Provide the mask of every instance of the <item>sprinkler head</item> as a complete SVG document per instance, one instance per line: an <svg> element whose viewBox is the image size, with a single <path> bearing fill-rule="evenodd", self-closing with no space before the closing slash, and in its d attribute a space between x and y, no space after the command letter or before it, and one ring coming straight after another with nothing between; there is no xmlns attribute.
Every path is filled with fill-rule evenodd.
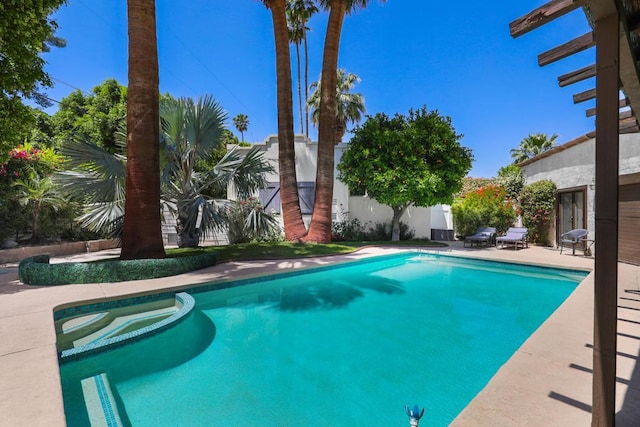
<svg viewBox="0 0 640 427"><path fill-rule="evenodd" d="M424 414L425 409L423 408L420 409L417 405L412 406L414 407L409 408L408 405L405 405L405 411L410 421L410 426L413 427L418 427L419 421L422 417Z"/></svg>

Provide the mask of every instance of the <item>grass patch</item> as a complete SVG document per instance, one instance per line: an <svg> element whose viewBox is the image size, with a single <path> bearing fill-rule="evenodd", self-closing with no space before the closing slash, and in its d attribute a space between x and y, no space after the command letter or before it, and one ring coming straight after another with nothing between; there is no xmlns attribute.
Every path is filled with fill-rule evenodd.
<svg viewBox="0 0 640 427"><path fill-rule="evenodd" d="M410 240L394 242L388 241L364 242L335 242L327 244L281 242L258 242L230 245L193 248L175 248L166 250L168 257L176 257L211 251L217 252L219 262L239 260L284 259L346 254L366 246L377 245L407 247L422 247L427 246L438 247L447 246L446 244L424 240Z"/></svg>

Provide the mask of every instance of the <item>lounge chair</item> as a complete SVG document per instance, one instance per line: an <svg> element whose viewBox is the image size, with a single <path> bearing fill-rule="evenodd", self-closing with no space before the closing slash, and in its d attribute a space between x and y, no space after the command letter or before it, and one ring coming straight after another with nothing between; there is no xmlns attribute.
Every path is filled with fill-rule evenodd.
<svg viewBox="0 0 640 427"><path fill-rule="evenodd" d="M496 246L497 246L498 241L503 249L505 244L513 244L517 251L519 244L523 248L528 247L528 241L527 239L528 231L526 227L512 227L507 230L506 234L502 236L498 236L496 239Z"/></svg>
<svg viewBox="0 0 640 427"><path fill-rule="evenodd" d="M588 230L584 229L574 229L561 235L560 244L560 254L562 254L563 247L566 245L571 245L572 249L572 254L575 255L575 248L577 244L582 244L583 251L586 251L586 244L585 240L588 234Z"/></svg>
<svg viewBox="0 0 640 427"><path fill-rule="evenodd" d="M478 246L483 245L495 245L496 233L496 228L492 227L481 227L477 229L475 234L470 236L466 236L463 244L465 248L468 242L472 248L475 242Z"/></svg>

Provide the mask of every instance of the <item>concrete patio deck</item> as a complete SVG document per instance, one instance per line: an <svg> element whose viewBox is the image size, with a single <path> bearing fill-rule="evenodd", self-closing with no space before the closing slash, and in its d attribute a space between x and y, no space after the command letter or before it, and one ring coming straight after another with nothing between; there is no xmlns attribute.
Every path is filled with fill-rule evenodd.
<svg viewBox="0 0 640 427"><path fill-rule="evenodd" d="M71 285L49 288L24 285L18 282L16 265L0 266L0 408L1 424L9 426L64 426L65 422L56 351L53 310L60 307L136 294L148 294L163 290L176 290L201 283L317 266L407 249L372 247L348 255L296 260L232 262L186 274L160 279L103 284ZM593 274L590 274L558 309L522 346L496 374L488 384L452 423L458 426L590 426L593 311ZM619 284L617 382L617 426L640 426L640 366L637 362L640 354L640 267L619 263ZM532 246L526 249L464 248L461 242L451 242L450 247L429 249L462 256L584 269L593 269L593 259L564 253L560 255L559 250ZM118 249L53 259L52 262L92 259L108 256L117 256Z"/></svg>

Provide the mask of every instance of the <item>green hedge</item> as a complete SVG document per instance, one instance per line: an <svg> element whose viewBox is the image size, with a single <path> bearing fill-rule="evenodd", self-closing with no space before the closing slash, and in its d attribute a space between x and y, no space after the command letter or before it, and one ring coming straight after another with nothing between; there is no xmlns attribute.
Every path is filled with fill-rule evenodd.
<svg viewBox="0 0 640 427"><path fill-rule="evenodd" d="M213 251L201 254L174 258L130 260L116 260L81 263L67 263L49 264L49 255L39 255L27 258L19 263L19 279L26 284L44 286L72 284L103 283L148 279L171 276L188 272L216 265L219 255Z"/></svg>

